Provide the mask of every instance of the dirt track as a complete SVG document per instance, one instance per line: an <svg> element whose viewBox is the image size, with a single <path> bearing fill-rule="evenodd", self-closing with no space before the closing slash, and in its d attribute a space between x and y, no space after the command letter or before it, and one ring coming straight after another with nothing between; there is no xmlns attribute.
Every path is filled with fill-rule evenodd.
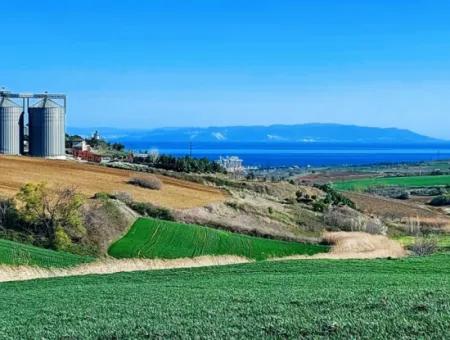
<svg viewBox="0 0 450 340"><path fill-rule="evenodd" d="M129 192L136 201L148 202L164 207L181 209L202 206L212 203L223 201L225 197L224 193L217 189L198 184L162 176L158 176L163 183L163 190L157 191L137 187L127 183L130 178L137 174L133 171L114 169L96 165L83 164L73 161L46 160L38 158L20 157L10 157L0 156L0 194L14 196L22 185L29 182L46 182L51 185L76 186L78 190L87 196L91 196L98 192Z"/></svg>
<svg viewBox="0 0 450 340"><path fill-rule="evenodd" d="M110 274L120 272L126 272L150 270L195 267L227 265L253 262L246 258L235 256L202 256L202 257L171 260L159 260L129 259L123 260L109 259L66 269L48 269L26 266L0 266L0 282L28 280L42 278L97 274ZM344 233L346 232L325 233L324 238L335 245L329 253L318 254L311 256L294 256L272 259L273 261L308 259L332 259L336 260L343 259L364 259L393 257L393 258L405 256L406 252L399 243L391 240L384 236L376 235L372 235L360 232Z"/></svg>

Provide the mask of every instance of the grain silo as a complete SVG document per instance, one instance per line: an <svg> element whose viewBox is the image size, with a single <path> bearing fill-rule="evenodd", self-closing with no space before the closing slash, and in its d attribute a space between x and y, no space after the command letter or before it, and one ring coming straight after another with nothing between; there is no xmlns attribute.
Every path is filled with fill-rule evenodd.
<svg viewBox="0 0 450 340"><path fill-rule="evenodd" d="M34 156L52 158L65 158L65 112L64 107L46 97L28 108L29 118L29 147L30 145L29 155Z"/></svg>
<svg viewBox="0 0 450 340"><path fill-rule="evenodd" d="M0 96L0 154L17 155L21 153L23 145L23 108L12 101L5 96Z"/></svg>

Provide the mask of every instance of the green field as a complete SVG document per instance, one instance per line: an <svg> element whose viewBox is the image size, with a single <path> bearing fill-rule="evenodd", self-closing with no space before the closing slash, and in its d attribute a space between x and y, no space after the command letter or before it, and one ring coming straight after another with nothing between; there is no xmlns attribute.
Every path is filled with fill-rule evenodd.
<svg viewBox="0 0 450 340"><path fill-rule="evenodd" d="M146 219L142 218L137 220L128 233L121 239L112 245L109 250L110 255L117 258L162 258L169 259L207 255L238 255L257 260L261 260L273 257L279 257L297 254L305 254L310 255L321 252L326 252L328 247L321 245L281 241L248 236L196 225L190 225L153 219Z"/></svg>
<svg viewBox="0 0 450 340"><path fill-rule="evenodd" d="M435 238L437 242L437 247L442 250L450 250L450 235L436 235ZM416 238L415 236L400 236L393 238L396 240L404 246L410 246L415 242Z"/></svg>
<svg viewBox="0 0 450 340"><path fill-rule="evenodd" d="M441 175L439 176L422 176L400 177L385 177L367 178L350 180L333 183L333 187L338 190L347 190L362 191L370 187L389 186L417 187L441 186L450 185L450 175Z"/></svg>
<svg viewBox="0 0 450 340"><path fill-rule="evenodd" d="M39 280L0 284L0 292L3 307L0 311L0 338L66 339L185 338L267 338L332 337L345 339L352 338L450 338L450 254L441 254L428 257L417 257L395 260L356 260L350 261L316 260L312 261L262 262L230 266L156 271Z"/></svg>
<svg viewBox="0 0 450 340"><path fill-rule="evenodd" d="M84 256L75 255L70 253L53 251L48 249L40 248L29 245L19 243L0 239L0 264L15 265L28 265L44 267L66 267L88 262L94 259L93 258Z"/></svg>

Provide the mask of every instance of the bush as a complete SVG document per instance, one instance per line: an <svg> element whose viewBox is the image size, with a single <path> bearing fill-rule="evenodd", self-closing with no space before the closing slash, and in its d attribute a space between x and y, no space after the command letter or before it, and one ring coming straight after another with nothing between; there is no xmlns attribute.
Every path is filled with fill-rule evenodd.
<svg viewBox="0 0 450 340"><path fill-rule="evenodd" d="M450 205L450 194L444 194L446 195L441 195L433 198L430 202L429 204L433 206L441 206Z"/></svg>
<svg viewBox="0 0 450 340"><path fill-rule="evenodd" d="M112 197L114 197L116 199L125 203L131 202L133 201L133 197L131 193L125 192L113 192Z"/></svg>
<svg viewBox="0 0 450 340"><path fill-rule="evenodd" d="M64 230L63 228L59 227L57 227L55 231L54 240L54 248L57 250L63 251L67 251L71 250L72 242L70 238Z"/></svg>
<svg viewBox="0 0 450 340"><path fill-rule="evenodd" d="M154 190L161 190L162 186L162 183L157 177L153 176L141 176L139 177L134 177L127 183L146 188Z"/></svg>
<svg viewBox="0 0 450 340"><path fill-rule="evenodd" d="M317 185L317 184L313 186L325 192L326 196L324 200L323 200L325 204L330 204L338 206L342 206L343 205L348 206L353 209L356 209L356 206L353 201L352 201L340 193L335 190L329 185L325 184L326 185Z"/></svg>
<svg viewBox="0 0 450 340"><path fill-rule="evenodd" d="M149 203L141 202L130 202L126 204L132 209L138 213L143 216L151 217L164 220L173 221L175 220L172 214L169 210L165 208L157 207Z"/></svg>
<svg viewBox="0 0 450 340"><path fill-rule="evenodd" d="M416 239L414 243L410 246L410 250L415 254L419 256L423 256L432 254L436 252L437 250L437 240L435 237L429 236L425 236L427 237L421 237Z"/></svg>
<svg viewBox="0 0 450 340"><path fill-rule="evenodd" d="M361 213L346 206L342 206L340 207L335 207L325 212L324 216L324 220L327 225L338 228L343 231L359 231L366 232L372 234L386 234L387 229L381 221L377 218L372 218L368 217Z"/></svg>

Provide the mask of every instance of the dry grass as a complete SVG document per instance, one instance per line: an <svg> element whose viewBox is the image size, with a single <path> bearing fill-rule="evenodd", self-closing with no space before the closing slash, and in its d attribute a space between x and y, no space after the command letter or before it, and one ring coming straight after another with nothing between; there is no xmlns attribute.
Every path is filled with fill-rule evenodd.
<svg viewBox="0 0 450 340"><path fill-rule="evenodd" d="M408 254L399 243L386 237L387 236L369 234L362 232L330 232L324 234L323 239L333 245L331 251L327 253L316 254L312 256L293 256L282 258L276 260L295 259L361 259L384 258L397 258L406 256Z"/></svg>
<svg viewBox="0 0 450 340"><path fill-rule="evenodd" d="M368 214L375 215L381 218L385 218L404 223L409 224L412 219L420 225L445 230L450 230L450 218L447 216L441 213L436 209L424 206L417 203L406 201L401 201L367 194L351 192L346 192L344 195L353 201L361 211Z"/></svg>
<svg viewBox="0 0 450 340"><path fill-rule="evenodd" d="M126 259L122 260L114 259L108 259L81 265L76 267L64 269L49 269L27 266L10 266L0 265L0 282L29 280L41 278L87 275L94 274L109 274L123 272L141 271L180 268L187 268L224 265L253 262L250 260L242 257L234 256L203 256L194 258L185 258L170 260L164 260Z"/></svg>
<svg viewBox="0 0 450 340"><path fill-rule="evenodd" d="M74 186L85 195L91 196L98 192L105 192L112 193L117 191L130 193L135 200L152 203L159 206L182 209L203 206L207 204L224 201L226 197L222 191L211 187L163 176L156 176L163 184L161 191L153 191L133 185L128 183L130 179L136 176L136 172L80 163L73 161L46 160L38 158L20 157L10 157L0 156L0 194L11 196L15 195L20 187L27 182L46 182L50 185L61 186Z"/></svg>

